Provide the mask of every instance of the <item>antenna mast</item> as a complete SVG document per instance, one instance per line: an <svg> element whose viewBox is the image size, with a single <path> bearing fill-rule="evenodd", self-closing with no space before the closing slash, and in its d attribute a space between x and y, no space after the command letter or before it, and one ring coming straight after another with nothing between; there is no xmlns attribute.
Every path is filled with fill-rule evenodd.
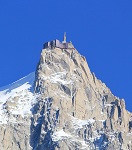
<svg viewBox="0 0 132 150"><path fill-rule="evenodd" d="M66 32L64 32L64 36L63 43L66 43Z"/></svg>

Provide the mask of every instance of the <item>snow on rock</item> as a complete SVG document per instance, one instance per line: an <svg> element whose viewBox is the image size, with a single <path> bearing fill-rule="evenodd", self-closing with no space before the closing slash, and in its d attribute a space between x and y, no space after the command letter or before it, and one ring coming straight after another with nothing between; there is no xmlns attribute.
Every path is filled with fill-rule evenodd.
<svg viewBox="0 0 132 150"><path fill-rule="evenodd" d="M82 120L74 117L70 115L68 116L70 116L72 120L71 120L73 125L75 129L82 128L84 128L82 127L88 124L92 124L96 121L94 119Z"/></svg>
<svg viewBox="0 0 132 150"><path fill-rule="evenodd" d="M25 77L7 86L0 88L0 120L0 124L6 124L7 122L11 122L12 120L13 119L9 118L9 115L21 115L23 117L27 115L27 114L31 114L31 109L33 104L35 103L36 95L34 95L32 91L33 91L33 86L35 77L35 73L34 72ZM16 119L14 118L13 120L15 121Z"/></svg>
<svg viewBox="0 0 132 150"><path fill-rule="evenodd" d="M60 83L65 85L68 84L72 83L72 80L67 81L65 78L65 77L67 73L65 72L59 72L52 74L47 77L45 76L43 76L43 80L48 80L53 83Z"/></svg>
<svg viewBox="0 0 132 150"><path fill-rule="evenodd" d="M52 136L52 140L54 141L58 141L66 138L70 138L71 136L71 135L66 133L66 132L63 131L63 129L59 130L61 131L54 132L54 134Z"/></svg>

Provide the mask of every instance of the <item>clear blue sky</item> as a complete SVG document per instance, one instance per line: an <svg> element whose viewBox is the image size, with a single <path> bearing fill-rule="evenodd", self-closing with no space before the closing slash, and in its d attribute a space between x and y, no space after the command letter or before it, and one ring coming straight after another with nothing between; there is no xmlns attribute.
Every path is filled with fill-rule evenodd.
<svg viewBox="0 0 132 150"><path fill-rule="evenodd" d="M13 82L35 70L39 59L43 43L56 38L62 40L63 32L66 31L68 40L71 40L80 53L86 56L89 65L92 71L95 72L96 76L104 82L111 90L115 95L121 98L125 98L126 106L129 111L132 111L132 0L59 0L0 0L0 86L3 86Z"/></svg>

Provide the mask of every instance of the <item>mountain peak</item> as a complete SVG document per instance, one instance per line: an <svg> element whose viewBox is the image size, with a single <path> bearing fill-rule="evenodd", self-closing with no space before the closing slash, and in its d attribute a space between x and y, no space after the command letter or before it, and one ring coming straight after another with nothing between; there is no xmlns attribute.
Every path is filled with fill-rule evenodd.
<svg viewBox="0 0 132 150"><path fill-rule="evenodd" d="M42 50L39 62L36 69L34 82L32 79L32 86L17 92L17 98L13 99L14 96L7 97L3 106L9 106L4 108L5 112L8 116L8 123L2 124L1 131L7 133L2 135L3 139L8 139L7 132L9 132L10 140L8 140L8 144L1 143L0 147L6 148L6 145L12 149L19 149L56 150L85 149L83 150L94 149L104 150L107 149L120 149L130 150L132 147L132 114L125 109L125 101L120 99L112 94L110 90L102 81L98 80L94 73L91 73L90 69L84 56L81 55L74 47L71 42L66 42L66 36L64 36L64 41L55 40L45 43ZM18 105L13 106L14 110L20 105L25 106L22 109L26 108L26 106L30 101L30 109L22 115L17 111L13 112L6 108L10 108L14 102ZM25 79L19 87L29 84ZM14 85L9 93L5 93L5 97L13 91L13 88L18 89ZM13 116L17 121L12 121ZM34 86L33 91L30 89ZM13 141L13 145L11 145L11 141ZM0 98L4 98L2 95ZM14 139L17 139L17 143ZM28 124L26 125L26 120ZM15 128L15 135L14 131Z"/></svg>

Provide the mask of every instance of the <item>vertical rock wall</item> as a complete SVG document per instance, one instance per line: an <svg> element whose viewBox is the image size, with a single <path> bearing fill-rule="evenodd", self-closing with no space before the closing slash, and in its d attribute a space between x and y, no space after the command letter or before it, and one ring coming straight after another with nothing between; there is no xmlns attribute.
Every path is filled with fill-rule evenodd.
<svg viewBox="0 0 132 150"><path fill-rule="evenodd" d="M57 48L51 50L47 49L44 49L41 54L41 57L36 73L35 92L41 94L41 101L44 101L43 107L46 109L43 111L44 117L42 124L48 128L41 128L41 132L45 132L44 136L39 138L38 145L38 149L43 149L46 142L40 142L46 139L48 133L48 139L50 139L47 144L50 148L48 149L91 149L89 148L98 149L130 149L131 145L131 124L130 119L131 115L125 108L125 102L114 96L104 83L97 79L93 72L91 73L85 58L78 53L76 49L68 49L64 50ZM40 114L40 107L36 112L37 115ZM50 99L50 106L47 108L47 104ZM38 117L34 120L37 121Z"/></svg>

